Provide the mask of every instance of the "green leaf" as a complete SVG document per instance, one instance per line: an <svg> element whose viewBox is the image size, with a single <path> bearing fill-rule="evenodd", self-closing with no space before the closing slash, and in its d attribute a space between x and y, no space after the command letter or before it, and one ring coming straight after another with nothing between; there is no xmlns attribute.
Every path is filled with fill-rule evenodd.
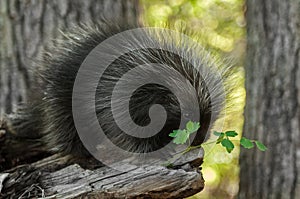
<svg viewBox="0 0 300 199"><path fill-rule="evenodd" d="M177 130L177 134L174 140L173 139L173 143L178 144L183 144L187 142L185 141L187 141L189 137L189 133L185 130Z"/></svg>
<svg viewBox="0 0 300 199"><path fill-rule="evenodd" d="M250 140L244 137L242 137L240 141L240 143L244 148L249 149L253 148L254 146L253 142Z"/></svg>
<svg viewBox="0 0 300 199"><path fill-rule="evenodd" d="M174 138L175 137L177 136L178 130L173 130L173 132L169 134L169 136Z"/></svg>
<svg viewBox="0 0 300 199"><path fill-rule="evenodd" d="M234 131L227 131L225 132L226 136L231 137L235 137L239 134Z"/></svg>
<svg viewBox="0 0 300 199"><path fill-rule="evenodd" d="M234 148L234 146L232 142L228 139L223 139L221 142L222 146L225 147L228 153L232 153L231 152Z"/></svg>
<svg viewBox="0 0 300 199"><path fill-rule="evenodd" d="M267 149L267 147L262 143L258 141L255 141L255 143L257 147L260 151L266 151Z"/></svg>
<svg viewBox="0 0 300 199"><path fill-rule="evenodd" d="M215 131L212 133L216 136L220 136L225 134L223 132L219 132Z"/></svg>
<svg viewBox="0 0 300 199"><path fill-rule="evenodd" d="M216 142L217 145L218 143L219 145L220 141L221 143L224 138L225 134L223 132L219 132L215 131L212 133L217 136L218 136L218 138Z"/></svg>
<svg viewBox="0 0 300 199"><path fill-rule="evenodd" d="M186 130L187 130L189 134L191 134L197 131L200 127L200 126L199 122L195 122L189 121L186 125Z"/></svg>
<svg viewBox="0 0 300 199"><path fill-rule="evenodd" d="M216 144L220 144L218 143L222 142L223 138L224 140L225 134L223 134L225 133L221 134L218 138L216 142Z"/></svg>

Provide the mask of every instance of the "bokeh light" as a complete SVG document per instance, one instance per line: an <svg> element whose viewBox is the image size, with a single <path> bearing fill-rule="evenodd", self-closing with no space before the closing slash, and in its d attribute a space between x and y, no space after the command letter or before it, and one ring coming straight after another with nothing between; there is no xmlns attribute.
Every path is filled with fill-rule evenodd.
<svg viewBox="0 0 300 199"><path fill-rule="evenodd" d="M245 36L244 0L148 0L141 0L141 5L143 9L143 21L145 21L146 25L163 27L168 26L178 30L182 30L198 41L216 56L222 59L230 60L230 64L234 65L235 77L235 84L237 88L230 98L230 103L234 106L226 113L225 124L225 130L234 130L238 132L240 137L242 133L243 121L243 111L245 103L244 74L243 64L244 60L246 43ZM218 145L214 146L203 146L206 154L202 167L203 174L206 181L205 188L203 191L189 198L194 199L214 199L227 198L225 199L235 198L238 191L239 175L239 168L238 164L239 152L239 147L237 142L232 153L228 154L224 148ZM216 139L213 136L207 142Z"/></svg>

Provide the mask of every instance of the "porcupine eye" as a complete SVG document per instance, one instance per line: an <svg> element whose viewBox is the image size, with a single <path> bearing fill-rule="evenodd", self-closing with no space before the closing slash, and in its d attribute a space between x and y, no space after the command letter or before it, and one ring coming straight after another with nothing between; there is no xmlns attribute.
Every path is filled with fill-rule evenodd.
<svg viewBox="0 0 300 199"><path fill-rule="evenodd" d="M189 119L190 118L190 114L188 113L184 113L183 115L185 119Z"/></svg>

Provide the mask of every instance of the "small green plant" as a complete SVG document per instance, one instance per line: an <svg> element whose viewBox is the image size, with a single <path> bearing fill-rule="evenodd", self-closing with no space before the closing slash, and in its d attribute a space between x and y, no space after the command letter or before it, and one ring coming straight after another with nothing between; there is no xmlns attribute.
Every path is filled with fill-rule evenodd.
<svg viewBox="0 0 300 199"><path fill-rule="evenodd" d="M223 132L216 132L215 130L214 135L218 136L218 138L216 142L217 144L221 143L222 146L226 148L227 152L230 153L234 149L234 145L232 141L236 141L234 140L229 139L235 137L238 135L235 131L226 131L225 133ZM250 140L244 137L242 137L239 141L240 145L243 147L247 149L250 149L254 147L254 143L255 143L258 149L262 151L266 151L267 149L267 147L265 145L258 141L254 140Z"/></svg>
<svg viewBox="0 0 300 199"><path fill-rule="evenodd" d="M196 132L200 127L200 123L199 122L195 122L189 121L186 125L186 129L180 130L174 130L171 134L170 132L169 136L174 138L173 141L173 143L178 144L185 144L187 141L188 140L190 144L190 139L189 139L191 134Z"/></svg>
<svg viewBox="0 0 300 199"><path fill-rule="evenodd" d="M253 148L255 144L260 151L266 151L267 147L262 143L258 141L254 140L250 140L244 137L243 137L239 140L231 140L239 134L235 131L231 131L221 132L214 131L214 135L218 136L217 140L215 142L205 143L206 144L211 144L215 143L216 144L220 144L225 148L226 148L227 152L230 153L233 151L234 147L233 141L239 141L240 145L247 149L249 149ZM174 138L172 143L179 144L184 144L188 141L190 145L190 135L196 132L200 127L200 126L199 122L194 122L190 121L186 124L186 128L182 130L174 130L171 134L170 132L169 136ZM198 148L202 146L200 145L198 146L190 146L184 151L187 152L194 148Z"/></svg>

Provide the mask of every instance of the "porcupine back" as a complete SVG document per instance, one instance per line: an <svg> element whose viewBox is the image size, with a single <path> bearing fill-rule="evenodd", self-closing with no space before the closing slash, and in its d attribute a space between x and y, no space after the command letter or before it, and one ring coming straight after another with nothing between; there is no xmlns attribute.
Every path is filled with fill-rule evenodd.
<svg viewBox="0 0 300 199"><path fill-rule="evenodd" d="M186 117L186 121L193 120L193 115L189 115L194 107L186 106L183 112L180 108L178 100L168 88L158 84L147 84L137 89L131 97L129 109L132 121L141 126L145 126L150 123L149 110L153 104L161 104L167 112L167 120L161 131L153 137L147 138L138 138L127 134L120 129L114 120L110 101L113 88L122 75L134 68L138 65L152 63L164 64L177 71L187 79L196 91L201 126L192 144L197 145L203 142L209 129L209 125L217 119L211 115L218 115L224 104L223 93L223 85L217 77L216 71L210 69L216 65L206 52L195 52L192 46L172 44L172 39L167 36L154 34L145 42L153 42L175 49L176 53L161 49L152 49L141 45L139 50L134 50L119 57L105 70L99 81L96 93L96 113L102 128L109 139L116 145L128 151L141 152L155 151L171 141L168 134L179 127L181 116ZM74 124L72 112L72 95L75 78L82 63L90 52L99 44L108 38L120 32L139 27L138 25L125 23L112 23L103 21L93 26L83 26L75 28L69 33L64 34L64 40L59 41L44 55L42 69L40 70L42 85L42 97L23 110L28 113L22 119L12 120L12 125L15 131L29 131L38 129L41 133L41 138L49 148L49 150L68 154L87 155L87 151L79 138ZM181 88L176 83L177 79L170 77L166 77L167 84L171 82L186 100L187 105L192 98L189 89ZM220 70L222 78L226 78L228 70ZM152 69L143 70L144 75ZM213 89L209 91L207 83ZM190 57L189 61L182 57ZM25 129L23 123L27 124ZM204 71L202 75L198 73Z"/></svg>

